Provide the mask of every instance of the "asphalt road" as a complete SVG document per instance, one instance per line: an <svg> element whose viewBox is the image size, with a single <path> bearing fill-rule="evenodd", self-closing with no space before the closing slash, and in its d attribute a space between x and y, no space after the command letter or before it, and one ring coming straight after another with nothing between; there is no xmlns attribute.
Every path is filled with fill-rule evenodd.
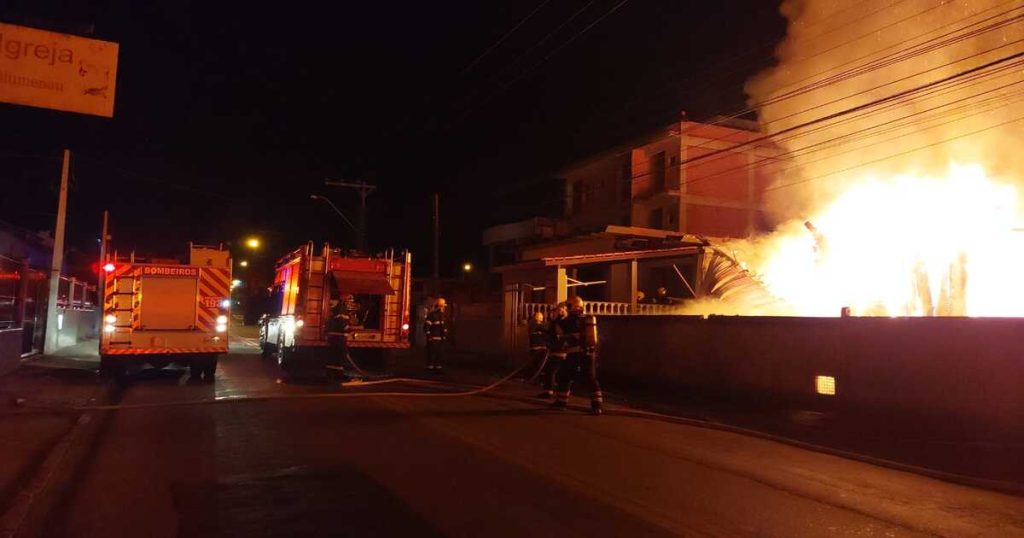
<svg viewBox="0 0 1024 538"><path fill-rule="evenodd" d="M517 386L497 396L292 399L92 412L63 452L44 493L35 499L16 536L116 537L265 536L630 536L1024 536L1024 499L947 483L733 433L611 414L596 418L579 411L555 412L515 396ZM126 405L258 395L297 395L385 390L425 391L422 385L382 385L360 388L279 382L276 371L249 347L241 346L222 360L217 384L189 385L183 372L171 370L139 374L124 387L109 391L109 401Z"/></svg>

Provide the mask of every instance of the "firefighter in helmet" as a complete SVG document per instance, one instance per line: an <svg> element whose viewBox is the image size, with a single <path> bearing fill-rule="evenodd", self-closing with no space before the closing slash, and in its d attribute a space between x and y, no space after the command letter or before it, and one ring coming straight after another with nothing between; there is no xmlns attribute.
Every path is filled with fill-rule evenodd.
<svg viewBox="0 0 1024 538"><path fill-rule="evenodd" d="M431 309L427 314L424 321L424 329L427 339L427 370L431 373L443 373L443 368L442 362L443 358L443 345L447 337L446 314L446 300L443 298L438 298Z"/></svg>
<svg viewBox="0 0 1024 538"><path fill-rule="evenodd" d="M568 312L566 317L558 322L563 340L562 344L566 357L557 374L556 400L551 406L557 409L566 409L573 382L579 377L585 383L590 393L592 414L599 415L603 413L603 395L597 379L597 347L596 318L584 315L583 302L582 298L575 296L568 301Z"/></svg>
<svg viewBox="0 0 1024 538"><path fill-rule="evenodd" d="M326 362L328 376L334 375L344 380L347 376L343 365L348 356L348 349L345 332L350 323L350 319L345 307L344 301L340 300L339 294L334 293L330 300L330 317L327 324L327 339L329 347L329 351Z"/></svg>
<svg viewBox="0 0 1024 538"><path fill-rule="evenodd" d="M551 314L550 322L547 327L545 342L547 346L547 359L543 369L538 374L542 376L543 390L537 398L546 399L553 397L557 381L556 376L566 358L566 353L564 349L564 338L561 323L567 316L567 304L563 302L556 305Z"/></svg>

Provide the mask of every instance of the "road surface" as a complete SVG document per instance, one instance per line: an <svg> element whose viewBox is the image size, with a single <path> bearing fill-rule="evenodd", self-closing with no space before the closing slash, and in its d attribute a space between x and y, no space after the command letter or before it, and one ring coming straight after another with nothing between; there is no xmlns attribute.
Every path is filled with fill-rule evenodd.
<svg viewBox="0 0 1024 538"><path fill-rule="evenodd" d="M23 517L7 518L9 535L69 537L314 536L583 536L1024 536L1024 499L957 485L728 432L624 416L592 417L580 411L556 412L524 399L502 395L483 397L376 397L278 400L88 412L49 459L45 488L25 505ZM110 388L102 400L127 405L232 397L371 391L424 391L423 385L380 385L361 389L277 381L277 370L259 357L248 339L222 360L216 385L186 383L184 372L169 370L136 375L124 388ZM505 393L525 392L514 385Z"/></svg>

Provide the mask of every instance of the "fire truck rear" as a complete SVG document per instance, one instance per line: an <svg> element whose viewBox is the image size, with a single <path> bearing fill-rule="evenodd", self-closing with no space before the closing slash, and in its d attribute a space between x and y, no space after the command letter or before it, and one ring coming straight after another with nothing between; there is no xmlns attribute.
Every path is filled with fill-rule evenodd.
<svg viewBox="0 0 1024 538"><path fill-rule="evenodd" d="M336 310L344 308L348 322L342 332L347 348L355 350L383 350L409 347L409 309L411 285L411 255L407 252L397 255L392 251L380 256L351 255L327 245L317 252L311 242L281 258L277 265L270 312L260 323L260 344L265 356L276 356L278 364L287 368L300 361L323 367L329 360L329 338L331 330L332 300Z"/></svg>
<svg viewBox="0 0 1024 538"><path fill-rule="evenodd" d="M220 246L214 247L190 244L189 262L185 264L173 259L143 259L133 255L122 259L115 254L103 262L105 274L103 327L100 344L101 370L108 373L122 373L127 366L146 363L161 369L172 362L191 367L193 376L201 374L212 380L219 354L228 352L228 325L230 316L231 260L229 251Z"/></svg>

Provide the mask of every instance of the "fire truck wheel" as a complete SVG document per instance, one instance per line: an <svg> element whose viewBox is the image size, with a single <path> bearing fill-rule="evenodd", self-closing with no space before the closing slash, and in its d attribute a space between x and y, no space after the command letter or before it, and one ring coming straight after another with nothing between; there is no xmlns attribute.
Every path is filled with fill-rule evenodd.
<svg viewBox="0 0 1024 538"><path fill-rule="evenodd" d="M260 343L261 355L265 360L271 357L276 349L276 346L271 344L266 341L266 335L261 333L260 339Z"/></svg>
<svg viewBox="0 0 1024 538"><path fill-rule="evenodd" d="M100 360L99 372L101 376L113 378L119 378L124 376L126 371L126 367L124 363L120 358L114 357L103 356Z"/></svg>
<svg viewBox="0 0 1024 538"><path fill-rule="evenodd" d="M204 375L207 381L213 381L217 367L218 359L218 354L212 354L203 358L203 367Z"/></svg>
<svg viewBox="0 0 1024 538"><path fill-rule="evenodd" d="M294 354L293 350L288 349L284 344L284 335L280 335L276 347L276 356L278 365L281 369L286 370L291 366L291 362Z"/></svg>

